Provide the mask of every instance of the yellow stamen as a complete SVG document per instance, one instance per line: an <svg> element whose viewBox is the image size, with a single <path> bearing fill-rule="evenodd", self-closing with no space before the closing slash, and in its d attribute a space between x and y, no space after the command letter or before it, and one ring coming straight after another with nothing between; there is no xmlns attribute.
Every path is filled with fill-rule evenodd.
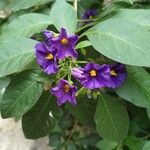
<svg viewBox="0 0 150 150"><path fill-rule="evenodd" d="M97 74L98 73L94 70L93 70L91 71L90 72L90 76L95 77Z"/></svg>
<svg viewBox="0 0 150 150"><path fill-rule="evenodd" d="M116 71L112 70L111 69L110 74L113 76L117 76L117 75Z"/></svg>
<svg viewBox="0 0 150 150"><path fill-rule="evenodd" d="M68 39L64 38L61 40L61 44L63 45L67 45L68 43Z"/></svg>
<svg viewBox="0 0 150 150"><path fill-rule="evenodd" d="M93 16L89 16L89 19L93 19Z"/></svg>
<svg viewBox="0 0 150 150"><path fill-rule="evenodd" d="M55 33L53 35L54 39L55 38L59 36L59 34Z"/></svg>
<svg viewBox="0 0 150 150"><path fill-rule="evenodd" d="M70 89L70 87L67 83L64 87L65 94L66 93L68 93Z"/></svg>
<svg viewBox="0 0 150 150"><path fill-rule="evenodd" d="M46 57L47 60L52 60L54 58L53 54L49 53Z"/></svg>

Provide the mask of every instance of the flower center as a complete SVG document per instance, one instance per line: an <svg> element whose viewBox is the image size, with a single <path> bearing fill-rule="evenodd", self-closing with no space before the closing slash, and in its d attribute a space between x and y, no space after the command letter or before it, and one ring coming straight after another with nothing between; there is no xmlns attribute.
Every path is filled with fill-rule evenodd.
<svg viewBox="0 0 150 150"><path fill-rule="evenodd" d="M64 84L64 89L65 93L68 93L70 91L70 87L67 83L65 86Z"/></svg>
<svg viewBox="0 0 150 150"><path fill-rule="evenodd" d="M93 16L89 16L89 19L93 19Z"/></svg>
<svg viewBox="0 0 150 150"><path fill-rule="evenodd" d="M117 76L117 75L116 71L112 70L111 69L110 74L113 76Z"/></svg>
<svg viewBox="0 0 150 150"><path fill-rule="evenodd" d="M54 57L52 53L49 53L46 57L47 60L52 60Z"/></svg>
<svg viewBox="0 0 150 150"><path fill-rule="evenodd" d="M91 70L90 72L90 76L93 77L97 76L97 74L96 70Z"/></svg>
<svg viewBox="0 0 150 150"><path fill-rule="evenodd" d="M68 43L68 39L64 38L61 40L61 44L63 45L67 45Z"/></svg>

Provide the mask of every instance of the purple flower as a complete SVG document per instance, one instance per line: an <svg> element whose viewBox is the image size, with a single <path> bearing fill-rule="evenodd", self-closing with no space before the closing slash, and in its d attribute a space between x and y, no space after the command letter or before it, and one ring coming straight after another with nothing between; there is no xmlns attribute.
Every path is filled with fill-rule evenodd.
<svg viewBox="0 0 150 150"><path fill-rule="evenodd" d="M50 44L58 50L58 59L63 59L70 56L70 57L77 58L78 54L75 49L75 46L78 39L78 37L79 36L75 35L68 36L66 30L67 29L61 28L61 30L60 34L56 37L50 39Z"/></svg>
<svg viewBox="0 0 150 150"><path fill-rule="evenodd" d="M49 74L56 73L58 70L57 62L57 58L56 57L57 53L56 49L52 48L54 47L48 47L44 42L40 42L38 43L37 43L35 47L36 51L35 53L36 53L37 62L38 62L41 67L44 71L45 73Z"/></svg>
<svg viewBox="0 0 150 150"><path fill-rule="evenodd" d="M59 34L52 31L46 30L44 30L43 33L46 39L46 40L50 40L51 38L55 38L59 36Z"/></svg>
<svg viewBox="0 0 150 150"><path fill-rule="evenodd" d="M100 66L99 64L89 63L87 64L86 65L83 70L84 74L83 73L84 77L84 79L82 76L82 79L80 79L81 84L85 87L89 89L97 89L107 86L109 83L110 69L108 65L104 65Z"/></svg>
<svg viewBox="0 0 150 150"><path fill-rule="evenodd" d="M109 86L108 84L108 87L114 89L118 87L123 84L123 83L125 80L127 76L127 74L126 70L125 65L120 63L115 63L117 64L110 65L110 82L109 80L110 84Z"/></svg>
<svg viewBox="0 0 150 150"><path fill-rule="evenodd" d="M51 89L51 93L55 95L57 98L57 104L60 105L61 105L67 102L71 103L73 106L76 106L77 102L76 104L76 100L75 96L77 91L77 88L74 86L68 83L68 81L61 79L57 85L57 86Z"/></svg>
<svg viewBox="0 0 150 150"><path fill-rule="evenodd" d="M85 78L83 70L83 68L72 68L71 73L74 77L75 78L80 81L84 80Z"/></svg>
<svg viewBox="0 0 150 150"><path fill-rule="evenodd" d="M51 39L54 35L54 33L53 32L48 30L44 30L43 33L46 38L46 40Z"/></svg>
<svg viewBox="0 0 150 150"><path fill-rule="evenodd" d="M43 32L45 39L45 41L46 45L50 47L51 46L50 41L51 39L59 36L59 34L52 32L54 31L44 30Z"/></svg>
<svg viewBox="0 0 150 150"><path fill-rule="evenodd" d="M94 9L90 9L86 10L83 16L83 19L87 19L91 20L92 19L97 15L97 11ZM89 23L93 21L87 21L84 23Z"/></svg>

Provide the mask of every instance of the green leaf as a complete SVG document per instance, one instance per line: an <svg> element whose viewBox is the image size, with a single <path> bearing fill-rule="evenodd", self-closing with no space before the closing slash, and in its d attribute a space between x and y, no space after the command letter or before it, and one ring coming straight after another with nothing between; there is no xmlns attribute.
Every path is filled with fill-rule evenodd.
<svg viewBox="0 0 150 150"><path fill-rule="evenodd" d="M59 119L61 116L61 112L62 114L60 107L58 106L55 98L52 98L51 101L51 112L55 119Z"/></svg>
<svg viewBox="0 0 150 150"><path fill-rule="evenodd" d="M1 100L6 88L9 84L10 82L10 78L6 77L2 78L0 78L0 103L1 101Z"/></svg>
<svg viewBox="0 0 150 150"><path fill-rule="evenodd" d="M5 26L7 27L3 29L1 34L0 39L2 40L10 38L19 37L30 37L36 33L38 33L42 31L43 29L47 28L48 25L52 24L49 16L41 14L35 13L31 13L27 14L20 16L12 21L8 26Z"/></svg>
<svg viewBox="0 0 150 150"><path fill-rule="evenodd" d="M77 24L77 15L74 8L64 0L57 0L54 4L53 8L52 8L50 16L52 20L52 21L57 29L60 30L62 27L67 29L67 31L71 34L75 32Z"/></svg>
<svg viewBox="0 0 150 150"><path fill-rule="evenodd" d="M11 81L4 94L1 101L1 114L3 118L7 118L14 117L18 118L20 117L31 108L33 107L39 98L43 90L43 85L40 83L36 81L36 79L38 76L36 73L32 72L23 72L15 76L15 78Z"/></svg>
<svg viewBox="0 0 150 150"><path fill-rule="evenodd" d="M19 72L25 69L25 67L33 61L34 57L34 47L37 42L33 40L25 38L14 38L10 40L8 40L8 39L4 41L0 42L0 54L1 52L0 59L0 77L1 77L14 73Z"/></svg>
<svg viewBox="0 0 150 150"><path fill-rule="evenodd" d="M0 9L2 9L6 6L6 2L4 1L0 1Z"/></svg>
<svg viewBox="0 0 150 150"><path fill-rule="evenodd" d="M132 21L139 25L144 27L148 29L150 29L150 10L146 9L148 10L144 9L122 9L113 17L118 18L124 18L130 21Z"/></svg>
<svg viewBox="0 0 150 150"><path fill-rule="evenodd" d="M144 146L145 141L143 141L143 140L133 136L129 136L129 138L128 136L124 143L126 146L130 148L130 150L142 150L143 144ZM148 149L147 148L147 150L148 150Z"/></svg>
<svg viewBox="0 0 150 150"><path fill-rule="evenodd" d="M150 120L150 109L147 109L147 115Z"/></svg>
<svg viewBox="0 0 150 150"><path fill-rule="evenodd" d="M51 132L53 133L49 134L49 145L50 147L54 147L58 149L59 146L60 148L61 144L61 133L57 132Z"/></svg>
<svg viewBox="0 0 150 150"><path fill-rule="evenodd" d="M9 6L12 11L19 11L17 10L32 8L30 7L37 6L38 7L40 5L45 4L52 1L53 0L16 0L9 5Z"/></svg>
<svg viewBox="0 0 150 150"><path fill-rule="evenodd" d="M145 143L142 149L143 150L150 150L150 141L149 141Z"/></svg>
<svg viewBox="0 0 150 150"><path fill-rule="evenodd" d="M89 99L87 96L87 92L88 91L84 90L77 96L77 105L78 106L74 107L70 105L67 105L67 107L71 114L81 123L85 125L92 126L90 127L95 127L94 116L96 105L96 101L92 99Z"/></svg>
<svg viewBox="0 0 150 150"><path fill-rule="evenodd" d="M113 0L113 2L123 2L130 3L132 6L134 2L138 1L139 0Z"/></svg>
<svg viewBox="0 0 150 150"><path fill-rule="evenodd" d="M109 141L105 139L100 141L96 144L97 145L95 146L101 150L113 150L117 147L118 143L117 142Z"/></svg>
<svg viewBox="0 0 150 150"><path fill-rule="evenodd" d="M76 145L72 143L71 143L67 145L67 149L65 150L77 150Z"/></svg>
<svg viewBox="0 0 150 150"><path fill-rule="evenodd" d="M128 132L129 126L129 121L128 114L124 105L120 101L113 97L108 96L101 94L98 98L98 102L95 115L95 120L98 134L103 138L112 141L120 142L123 141L126 137Z"/></svg>
<svg viewBox="0 0 150 150"><path fill-rule="evenodd" d="M128 105L128 109L130 113L133 116L131 116L132 118L130 122L130 127L129 134L131 135L135 135L144 136L141 138L146 139L146 137L149 132L148 130L150 125L150 121L147 116L145 109L138 108L133 106L134 105ZM142 122L141 120L142 118Z"/></svg>
<svg viewBox="0 0 150 150"><path fill-rule="evenodd" d="M131 21L125 19L117 18L113 18L100 23L83 34L87 35L94 48L99 52L108 57L116 61L121 62L127 64L139 66L150 66L150 61L149 57L150 51L150 32L147 31L137 24Z"/></svg>
<svg viewBox="0 0 150 150"><path fill-rule="evenodd" d="M23 115L22 122L23 130L26 138L31 139L37 139L41 137L43 137L49 134L55 126L55 124L54 120L49 114L51 110L51 99L53 99L52 95L48 92L44 92L41 96L40 98L34 107L25 114Z"/></svg>
<svg viewBox="0 0 150 150"><path fill-rule="evenodd" d="M128 66L127 69L128 73L128 77L124 84L119 88L116 91L119 96L128 101L136 105L137 106L148 108L150 109L150 76L143 68L137 67Z"/></svg>
<svg viewBox="0 0 150 150"><path fill-rule="evenodd" d="M77 141L79 143L83 146L88 146L88 145L92 146L96 144L100 139L100 137L96 134L92 134L88 135L84 137L79 138Z"/></svg>
<svg viewBox="0 0 150 150"><path fill-rule="evenodd" d="M87 39L86 41L82 41L76 45L76 49L84 48L92 45Z"/></svg>

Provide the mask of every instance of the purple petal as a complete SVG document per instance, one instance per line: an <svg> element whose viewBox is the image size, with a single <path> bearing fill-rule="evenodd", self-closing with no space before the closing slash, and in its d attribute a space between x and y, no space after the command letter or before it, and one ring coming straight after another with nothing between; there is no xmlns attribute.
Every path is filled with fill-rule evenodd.
<svg viewBox="0 0 150 150"><path fill-rule="evenodd" d="M81 68L73 68L71 72L72 74L75 78L80 80L85 78L83 74L84 74L83 69Z"/></svg>
<svg viewBox="0 0 150 150"><path fill-rule="evenodd" d="M44 68L44 72L48 73L46 74L51 74L59 72L58 71L57 63L53 61L51 64L47 63L45 63L46 65Z"/></svg>
<svg viewBox="0 0 150 150"><path fill-rule="evenodd" d="M46 38L47 39L48 39L52 38L54 33L53 32L48 30L44 30L43 33Z"/></svg>
<svg viewBox="0 0 150 150"><path fill-rule="evenodd" d="M68 38L70 45L75 46L75 44L76 44L78 40L78 36L76 35L72 35L74 36L69 36Z"/></svg>
<svg viewBox="0 0 150 150"><path fill-rule="evenodd" d="M90 71L93 67L93 63L89 62L91 63L87 63L85 67L84 66L84 71Z"/></svg>
<svg viewBox="0 0 150 150"><path fill-rule="evenodd" d="M44 42L40 42L36 44L35 47L36 51L46 52L47 51L47 47L45 43Z"/></svg>
<svg viewBox="0 0 150 150"><path fill-rule="evenodd" d="M95 78L89 78L91 79L86 79L88 80L82 83L86 88L91 89L97 89L101 88L105 86L103 83L104 82L100 82Z"/></svg>
<svg viewBox="0 0 150 150"><path fill-rule="evenodd" d="M60 46L58 52L58 59L63 59L67 57L70 57L77 58L78 54L74 48L70 46Z"/></svg>
<svg viewBox="0 0 150 150"><path fill-rule="evenodd" d="M76 105L76 101L75 97L77 90L78 89L74 86L69 84L67 80L65 80L61 79L58 83L57 86L51 89L51 93L55 95L57 97L57 101L58 105L65 104L63 103L69 102L74 106ZM68 92L66 92L64 90L64 86L67 84L70 88Z"/></svg>
<svg viewBox="0 0 150 150"><path fill-rule="evenodd" d="M107 85L108 87L114 89L122 85L124 82L127 76L127 74L126 70L125 65L120 63L115 63L117 64L110 65L110 70L112 70L116 72L116 76L110 75L110 82L109 80L110 84L111 85Z"/></svg>
<svg viewBox="0 0 150 150"><path fill-rule="evenodd" d="M67 33L66 29L62 28L61 27L60 37L65 38L67 37Z"/></svg>
<svg viewBox="0 0 150 150"><path fill-rule="evenodd" d="M77 102L75 97L73 97L70 102L74 107L77 105Z"/></svg>

